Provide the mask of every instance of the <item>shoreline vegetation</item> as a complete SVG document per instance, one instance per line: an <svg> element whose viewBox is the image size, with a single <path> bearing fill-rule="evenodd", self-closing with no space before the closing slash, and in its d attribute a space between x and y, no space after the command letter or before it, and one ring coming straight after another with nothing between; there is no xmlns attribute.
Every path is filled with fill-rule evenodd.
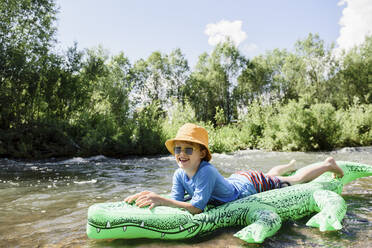
<svg viewBox="0 0 372 248"><path fill-rule="evenodd" d="M253 58L247 58L229 40L216 46L212 53L202 53L195 67L191 69L181 50L177 49L168 54L155 51L147 58L132 62L123 53L112 55L101 47L79 51L77 42L65 51L56 51L55 27L58 11L54 0L32 1L1 1L0 6L0 157L36 159L42 158L102 155L116 157L167 154L164 144L165 140L174 137L179 127L186 122L192 122L206 127L209 133L211 151L219 153L236 151L242 149L261 149L279 151L323 151L343 147L372 146L372 36L366 36L365 42L348 51L337 51L333 44L328 45L316 34L310 34L304 39L296 42L292 52L285 49L275 49Z"/></svg>

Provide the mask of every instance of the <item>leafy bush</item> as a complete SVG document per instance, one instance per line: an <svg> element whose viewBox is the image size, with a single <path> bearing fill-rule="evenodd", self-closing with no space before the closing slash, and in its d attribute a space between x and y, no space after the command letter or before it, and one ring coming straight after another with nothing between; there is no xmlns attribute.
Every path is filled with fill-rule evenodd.
<svg viewBox="0 0 372 248"><path fill-rule="evenodd" d="M335 144L340 131L340 127L336 120L336 110L329 104L316 104L308 106L303 99L298 102L296 101L291 101L286 105L281 108L279 114L273 117L271 121L267 123L267 126L264 132L264 138L262 144L263 147L273 150L302 151L319 150L330 150Z"/></svg>
<svg viewBox="0 0 372 248"><path fill-rule="evenodd" d="M172 106L167 110L168 114L167 118L165 118L162 124L163 133L164 137L165 140L170 139L175 137L179 128L186 123L193 123L201 125L199 126L204 126L204 123L200 122L197 122L195 112L187 100L184 104L183 104L173 99L172 102Z"/></svg>
<svg viewBox="0 0 372 248"><path fill-rule="evenodd" d="M359 105L357 102L347 110L337 110L337 119L340 124L341 128L341 133L340 137L338 141L338 146L363 146L372 145L372 104L366 105L367 104Z"/></svg>
<svg viewBox="0 0 372 248"><path fill-rule="evenodd" d="M244 145L243 147L239 138L240 131L235 127L231 125L218 128L214 129L211 124L210 126L209 124L209 147L212 153L213 152L221 153L224 152L230 152L244 148L245 148Z"/></svg>
<svg viewBox="0 0 372 248"><path fill-rule="evenodd" d="M165 153L166 149L164 145L165 139L163 132L162 122L164 119L164 111L160 107L159 102L154 102L143 108L140 112L138 112L134 118L135 122L135 125L131 139L133 146L136 150L136 154L142 155L145 154L149 155L153 155L161 153Z"/></svg>
<svg viewBox="0 0 372 248"><path fill-rule="evenodd" d="M263 136L264 131L272 116L276 115L276 104L270 105L265 105L255 100L248 108L247 113L244 117L240 123L240 134L239 136L241 141L246 147L253 148L258 148L260 143Z"/></svg>
<svg viewBox="0 0 372 248"><path fill-rule="evenodd" d="M313 138L313 150L330 150L335 147L339 138L341 129L340 125L336 118L336 110L331 104L327 103L323 103L321 104L317 104L311 105L310 109L313 117L315 118L315 124L311 126L311 134Z"/></svg>
<svg viewBox="0 0 372 248"><path fill-rule="evenodd" d="M64 123L55 123L42 122L38 123L33 123L16 129L12 129L5 131L0 129L0 157L34 158L43 157L48 157L71 156L77 153L79 149L79 147L69 136L65 127Z"/></svg>

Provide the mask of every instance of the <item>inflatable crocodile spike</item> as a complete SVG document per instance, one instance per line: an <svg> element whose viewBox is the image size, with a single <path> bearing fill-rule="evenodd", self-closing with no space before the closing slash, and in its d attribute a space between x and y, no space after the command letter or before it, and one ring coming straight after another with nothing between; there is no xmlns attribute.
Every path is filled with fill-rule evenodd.
<svg viewBox="0 0 372 248"><path fill-rule="evenodd" d="M319 212L309 220L306 225L319 228L320 231L327 231L338 230L342 228L341 222L346 212L346 203L340 195L344 185L355 179L372 175L372 166L353 162L336 161L342 169L345 176L341 179L333 178L333 174L328 172L308 183L268 191L257 194L205 210L203 213L193 215L184 210L170 207L158 206L151 210L147 208L141 208L122 202L96 204L91 206L88 211L87 235L91 238L100 239L123 239L144 238L167 239L185 239L208 234L221 227L234 226L246 226L234 235L243 240L250 243L262 243L266 238L275 234L280 228L283 221L299 219L315 212Z"/></svg>

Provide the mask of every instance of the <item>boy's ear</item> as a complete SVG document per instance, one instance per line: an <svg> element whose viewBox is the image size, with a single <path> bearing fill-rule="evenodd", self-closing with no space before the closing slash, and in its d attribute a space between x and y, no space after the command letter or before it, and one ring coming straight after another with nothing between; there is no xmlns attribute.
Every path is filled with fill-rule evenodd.
<svg viewBox="0 0 372 248"><path fill-rule="evenodd" d="M203 159L206 157L206 150L204 149L202 149L200 154L200 158Z"/></svg>

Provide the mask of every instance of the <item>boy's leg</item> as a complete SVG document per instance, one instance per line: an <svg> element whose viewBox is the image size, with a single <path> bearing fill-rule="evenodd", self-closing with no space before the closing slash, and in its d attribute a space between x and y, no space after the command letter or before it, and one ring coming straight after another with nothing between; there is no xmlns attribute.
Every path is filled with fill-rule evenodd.
<svg viewBox="0 0 372 248"><path fill-rule="evenodd" d="M333 172L340 177L343 177L343 172L341 168L336 164L335 160L331 157L328 157L323 163L319 165L314 167L310 167L303 170L298 174L296 174L292 176L276 176L283 182L288 182L292 185L296 184L303 183L310 181L316 178L321 175L325 172L329 171Z"/></svg>
<svg viewBox="0 0 372 248"><path fill-rule="evenodd" d="M296 160L292 159L288 164L280 165L276 166L272 168L266 173L265 174L269 176L278 176L282 175L286 173L294 170L294 167Z"/></svg>

